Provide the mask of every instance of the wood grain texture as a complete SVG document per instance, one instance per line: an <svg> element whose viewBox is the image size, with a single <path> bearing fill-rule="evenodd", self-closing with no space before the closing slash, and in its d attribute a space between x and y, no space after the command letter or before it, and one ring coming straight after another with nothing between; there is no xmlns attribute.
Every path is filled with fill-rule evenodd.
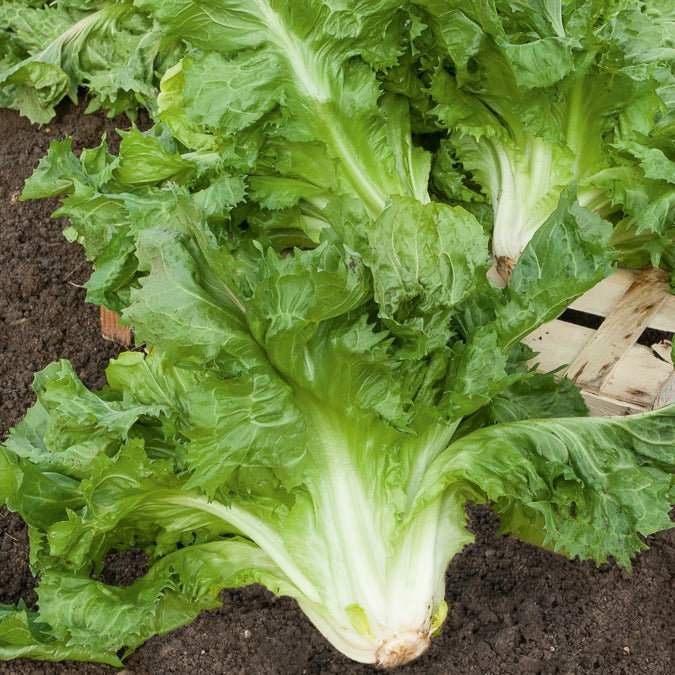
<svg viewBox="0 0 675 675"><path fill-rule="evenodd" d="M645 329L650 328L671 333L675 332L675 297L669 293L668 276L660 270L651 269L642 273L626 270L619 270L582 296L571 307L580 311L607 318L597 330L558 319L543 325L523 341L539 354L529 362L541 372L548 372L570 364L559 371L560 378L567 373L580 388L592 415L615 415L630 414L660 407L675 400L675 377L670 355L673 341L663 340L654 345L635 344Z"/></svg>
<svg viewBox="0 0 675 675"><path fill-rule="evenodd" d="M570 305L570 309L580 311L597 316L608 316L639 275L637 271L619 268L614 274L600 282ZM666 332L675 332L675 295L668 294L664 302L654 314L650 320L649 327Z"/></svg>
<svg viewBox="0 0 675 675"><path fill-rule="evenodd" d="M623 355L635 344L642 333L649 325L652 318L665 302L668 296L668 276L663 270L651 268L645 271L634 281L615 306L589 342L571 364L567 371L568 376L581 387L588 390L599 392L612 375L615 367Z"/></svg>
<svg viewBox="0 0 675 675"><path fill-rule="evenodd" d="M114 342L124 347L129 348L133 346L133 340L131 330L129 326L119 325L120 318L118 314L101 306L100 308L101 334L104 339Z"/></svg>

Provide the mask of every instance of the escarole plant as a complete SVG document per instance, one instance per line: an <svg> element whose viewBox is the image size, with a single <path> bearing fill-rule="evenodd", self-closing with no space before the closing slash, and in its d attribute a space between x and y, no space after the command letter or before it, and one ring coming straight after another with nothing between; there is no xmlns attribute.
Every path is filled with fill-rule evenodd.
<svg viewBox="0 0 675 675"><path fill-rule="evenodd" d="M119 311L149 351L124 353L107 367L107 384L99 393L86 390L67 362L54 363L35 377L37 402L0 449L0 498L29 523L32 569L40 575L38 608L0 608L0 658L88 659L116 665L149 637L187 623L203 609L217 607L221 588L257 582L295 599L324 637L352 659L389 668L422 654L445 619L444 578L449 560L473 538L466 527L465 502L493 504L504 532L567 556L630 564L631 557L646 546L641 537L668 527L675 453L675 407L627 418L589 418L572 383L532 371L522 338L612 271L611 225L578 204L574 188L562 190L556 207L527 244L505 290L488 282L488 238L476 217L463 207L433 199L428 186L433 159L411 131L419 120L409 97L384 82L416 52L415 41L426 28L419 16L394 2L284 3L271 0L138 0L134 5L155 21L167 50L185 44L185 56L164 72L154 110L155 127L124 133L117 156L104 143L75 157L69 140L54 143L24 190L24 198L64 195L59 214L70 218L67 236L82 243L96 270L87 284L89 299ZM147 551L150 571L127 588L106 586L99 578L106 552L134 547Z"/></svg>
<svg viewBox="0 0 675 675"><path fill-rule="evenodd" d="M155 72L164 70L164 61L174 62L174 51L167 49L159 54L161 33L148 14L139 12L131 0L55 0L49 3L30 0L4 0L0 6L0 106L19 110L34 122L47 123L54 115L54 106L65 97L77 100L78 87L86 87L89 98L88 111L105 108L111 116L125 112L133 116L139 107L149 104L155 93Z"/></svg>
<svg viewBox="0 0 675 675"><path fill-rule="evenodd" d="M458 198L458 162L493 208L492 252L505 279L529 240L555 209L561 189L575 181L580 203L616 225L612 240L620 261L636 266L650 262L672 268L675 213L675 146L673 142L673 43L675 32L671 9L661 2L539 2L423 0L415 3L429 29L418 36L415 44L423 56L421 69L417 63L395 75L394 86L419 80L416 106L448 132L435 168L436 187Z"/></svg>

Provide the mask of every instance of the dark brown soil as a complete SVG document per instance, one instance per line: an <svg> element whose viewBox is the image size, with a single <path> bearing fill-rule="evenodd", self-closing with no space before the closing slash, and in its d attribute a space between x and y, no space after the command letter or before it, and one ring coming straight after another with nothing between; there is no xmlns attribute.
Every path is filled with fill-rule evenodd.
<svg viewBox="0 0 675 675"><path fill-rule="evenodd" d="M614 566L576 563L495 534L496 521L485 508L472 511L472 525L478 540L454 559L447 576L450 612L442 634L420 660L396 672L415 675L476 673L501 675L539 673L664 674L672 672L675 610L675 530L650 538L651 549L638 558L631 576ZM117 352L114 346L100 339L97 310L83 303L84 292L78 286L89 274L79 246L66 244L61 235L61 224L48 218L56 202L19 203L16 199L24 181L52 140L72 133L77 147L97 145L102 131L116 126L100 115L84 117L76 106L64 105L54 123L40 130L10 111L0 111L0 436L21 418L32 401L30 386L33 371L58 358L70 358L88 386L100 386L106 361ZM275 597L260 587L222 592L223 609L203 613L194 623L168 635L154 638L128 659L126 673L143 674L273 675L366 674L374 669L350 662L327 644L290 599ZM2 510L0 514L0 602L34 601L24 526L17 516ZM50 664L25 660L0 664L0 674L25 675L114 673L115 669L105 666L72 663ZM143 571L143 556L130 551L111 562L107 580L122 584Z"/></svg>

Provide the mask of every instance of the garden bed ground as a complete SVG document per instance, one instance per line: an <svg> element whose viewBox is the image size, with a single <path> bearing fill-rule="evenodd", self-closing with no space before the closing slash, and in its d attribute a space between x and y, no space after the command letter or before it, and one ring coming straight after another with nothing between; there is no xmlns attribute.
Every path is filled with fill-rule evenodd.
<svg viewBox="0 0 675 675"><path fill-rule="evenodd" d="M597 568L591 564L572 562L505 537L496 537L497 521L484 509L473 509L471 523L478 539L453 560L447 578L450 612L441 636L434 640L428 653L415 663L395 671L401 675L430 673L522 675L533 673L665 674L672 672L675 613L675 530L649 538L651 549L638 558L631 576L612 564ZM12 112L0 111L0 407L0 437L21 418L33 399L30 387L32 373L57 358L69 358L88 386L101 386L106 361L117 352L113 344L101 340L97 308L84 304L84 291L78 287L89 275L79 246L67 244L61 236L61 224L48 218L57 201L20 203L16 200L25 180L52 140L72 133L77 148L98 144L102 130L111 134L115 125L100 115L81 117L81 110L68 103L49 126L39 130ZM290 599L277 599L260 587L222 592L223 609L203 613L193 624L163 637L154 638L128 659L126 673L143 674L275 675L366 674L373 668L349 662L326 643ZM25 527L15 514L0 510L0 603L14 603L22 597L31 605L36 599L29 570ZM48 664L24 660L0 664L0 674L97 674L116 672L112 667L76 663ZM143 555L133 552L112 558L106 577L110 583L126 583L143 571Z"/></svg>

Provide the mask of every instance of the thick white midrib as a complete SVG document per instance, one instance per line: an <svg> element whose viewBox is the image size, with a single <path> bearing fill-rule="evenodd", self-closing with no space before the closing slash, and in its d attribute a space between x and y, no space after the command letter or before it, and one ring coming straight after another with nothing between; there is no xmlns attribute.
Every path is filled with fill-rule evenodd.
<svg viewBox="0 0 675 675"><path fill-rule="evenodd" d="M292 70L310 96L320 102L327 102L331 95L330 88L319 74L309 69L310 59L303 58L305 51L295 35L288 31L285 25L279 16L269 5L265 0L255 0L264 18L264 22L274 37L274 42L281 48L281 52L292 65ZM325 87L320 87L321 83Z"/></svg>
<svg viewBox="0 0 675 675"><path fill-rule="evenodd" d="M584 122L583 117L583 113L588 111L584 110L583 101L583 90L585 82L583 77L574 86L569 94L567 105L567 115L565 127L565 139L568 146L574 152L574 160L573 169L576 180L579 178L579 173L580 159L584 149L583 136L583 131L587 126Z"/></svg>
<svg viewBox="0 0 675 675"><path fill-rule="evenodd" d="M298 568L286 549L283 541L277 533L259 519L234 504L227 506L198 497L178 496L160 498L159 502L200 510L216 516L242 532L264 550L308 601L317 604L321 604L321 597L315 587Z"/></svg>
<svg viewBox="0 0 675 675"><path fill-rule="evenodd" d="M279 16L265 0L254 0L264 18L263 21L270 31L283 56L288 60L291 69L305 93L318 104L322 118L327 113L327 105L333 97L333 93L324 73L314 67L314 60L308 57L308 53L296 36L290 32ZM362 196L372 217L377 217L383 211L386 201L382 192L371 180L368 174L358 160L358 155L351 143L347 142L348 134L344 129L340 119L332 115L325 120L323 125L334 151L341 160L356 192Z"/></svg>
<svg viewBox="0 0 675 675"><path fill-rule="evenodd" d="M580 205L603 217L607 217L611 211L612 203L606 191L601 188L587 188L579 187L577 197Z"/></svg>
<svg viewBox="0 0 675 675"><path fill-rule="evenodd" d="M522 222L515 178L515 171L510 162L506 152L498 145L490 142L490 148L494 159L495 173L498 177L492 189L494 197L493 206L495 217L492 248L496 257L504 256L514 259L518 258L522 249L520 242L522 235Z"/></svg>
<svg viewBox="0 0 675 675"><path fill-rule="evenodd" d="M375 663L378 644L377 640L362 635L352 628L345 630L337 623L327 618L314 605L298 599L298 605L321 634L336 648L350 659L362 663Z"/></svg>
<svg viewBox="0 0 675 675"><path fill-rule="evenodd" d="M408 525L408 530L387 573L387 581L390 592L387 598L387 615L399 619L404 624L395 627L399 630L411 630L428 631L430 623L438 575L437 562L437 541L440 524L441 500L439 499L425 508L423 512Z"/></svg>
<svg viewBox="0 0 675 675"><path fill-rule="evenodd" d="M338 540L341 553L346 556L344 581L348 581L349 589L337 588L333 593L350 603L358 603L372 622L386 623L386 598L387 590L384 584L386 560L381 544L387 540L387 533L378 530L372 517L373 512L384 507L368 500L362 477L353 465L353 448L348 447L348 440L337 426L316 408L313 417L313 430L316 441L315 453L318 472L327 477L327 484L324 488L320 483L312 496L317 506L316 513L323 517L323 529L331 531ZM307 409L312 410L312 406L308 404Z"/></svg>

